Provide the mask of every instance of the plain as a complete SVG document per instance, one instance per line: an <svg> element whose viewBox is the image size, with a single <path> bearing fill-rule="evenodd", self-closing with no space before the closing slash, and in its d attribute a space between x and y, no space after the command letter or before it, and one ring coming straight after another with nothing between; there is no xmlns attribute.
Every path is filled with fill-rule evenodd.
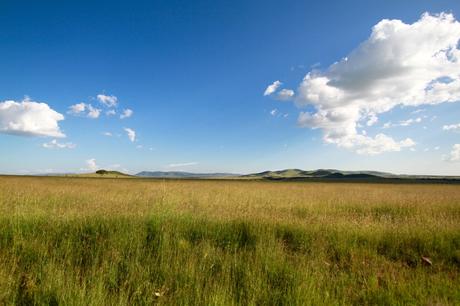
<svg viewBox="0 0 460 306"><path fill-rule="evenodd" d="M278 305L399 304L452 305L460 302L460 186L437 184L393 184L274 182L227 180L169 180L2 176L0 180L0 304L99 305L158 304L207 305L257 304Z"/></svg>

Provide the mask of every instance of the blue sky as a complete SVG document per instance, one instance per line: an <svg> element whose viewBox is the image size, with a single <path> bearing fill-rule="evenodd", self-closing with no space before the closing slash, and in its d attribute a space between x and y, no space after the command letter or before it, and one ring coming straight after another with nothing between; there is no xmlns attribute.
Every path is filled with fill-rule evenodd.
<svg viewBox="0 0 460 306"><path fill-rule="evenodd" d="M1 1L0 60L0 172L23 174L50 172L83 172L105 167L134 173L144 170L160 170L246 173L271 169L294 168L312 169L325 168L381 170L395 173L460 175L460 124L460 110L456 48L451 42L459 38L460 2L454 1L100 1ZM426 57L446 49L446 63L427 64ZM264 95L267 87L277 81L282 83L273 93ZM388 35L377 42L369 40L374 28L375 36ZM292 90L291 96L280 97L281 89ZM409 63L414 72L400 68ZM453 18L438 15L443 12L453 14ZM127 129L135 132L135 138L128 136ZM427 92L433 84L437 92ZM422 83L427 85L421 94L420 87ZM368 125L373 116L379 119Z"/></svg>

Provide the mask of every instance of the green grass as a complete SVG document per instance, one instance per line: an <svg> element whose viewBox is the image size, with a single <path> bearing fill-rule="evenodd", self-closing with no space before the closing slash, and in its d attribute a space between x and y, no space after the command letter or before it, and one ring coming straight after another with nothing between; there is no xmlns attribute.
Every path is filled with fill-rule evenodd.
<svg viewBox="0 0 460 306"><path fill-rule="evenodd" d="M460 188L452 185L425 185L286 183L225 181L180 181L67 178L36 178L0 177L0 304L45 305L130 305L138 304L231 305L337 305L347 304L370 305L456 305L460 299ZM429 257L434 265L425 265L421 256Z"/></svg>

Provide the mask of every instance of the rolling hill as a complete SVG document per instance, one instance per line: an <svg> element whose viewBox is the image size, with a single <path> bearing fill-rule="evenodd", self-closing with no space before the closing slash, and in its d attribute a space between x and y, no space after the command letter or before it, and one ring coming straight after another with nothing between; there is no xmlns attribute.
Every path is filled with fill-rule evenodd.
<svg viewBox="0 0 460 306"><path fill-rule="evenodd" d="M250 174L242 176L248 178L275 179L284 179L307 178L393 178L398 176L390 173L371 171L344 171L333 169L320 169L308 171L304 170L296 169L284 169L286 170L270 171L266 171L258 173Z"/></svg>
<svg viewBox="0 0 460 306"><path fill-rule="evenodd" d="M306 180L333 180L338 181L342 180L345 181L349 180L364 181L398 181L402 180L407 181L432 182L460 182L460 176L444 176L422 175L399 175L385 172L371 171L345 171L333 169L321 169L308 171L297 169L284 169L286 170L268 171L240 176L242 178L251 179L274 180L295 180L299 181Z"/></svg>

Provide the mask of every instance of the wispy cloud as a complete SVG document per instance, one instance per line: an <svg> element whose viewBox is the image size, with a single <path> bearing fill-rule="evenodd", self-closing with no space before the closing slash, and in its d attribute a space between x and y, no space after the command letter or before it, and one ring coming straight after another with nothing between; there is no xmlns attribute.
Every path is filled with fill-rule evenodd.
<svg viewBox="0 0 460 306"><path fill-rule="evenodd" d="M168 165L168 167L173 168L179 167L183 167L196 165L199 163L195 162L187 162L183 163L173 163Z"/></svg>
<svg viewBox="0 0 460 306"><path fill-rule="evenodd" d="M460 131L460 123L456 124L446 125L443 126L443 130L448 131L452 130L453 131Z"/></svg>
<svg viewBox="0 0 460 306"><path fill-rule="evenodd" d="M45 143L42 144L42 147L49 149L73 149L77 146L75 144L71 142L64 143L60 143L56 140L58 139L54 139L49 142Z"/></svg>
<svg viewBox="0 0 460 306"><path fill-rule="evenodd" d="M124 128L125 132L126 132L128 137L131 142L135 142L136 138L136 133L133 129L129 128Z"/></svg>
<svg viewBox="0 0 460 306"><path fill-rule="evenodd" d="M415 123L420 123L422 120L423 119L419 117L415 119L410 119L402 121L399 124L399 126L409 126Z"/></svg>

